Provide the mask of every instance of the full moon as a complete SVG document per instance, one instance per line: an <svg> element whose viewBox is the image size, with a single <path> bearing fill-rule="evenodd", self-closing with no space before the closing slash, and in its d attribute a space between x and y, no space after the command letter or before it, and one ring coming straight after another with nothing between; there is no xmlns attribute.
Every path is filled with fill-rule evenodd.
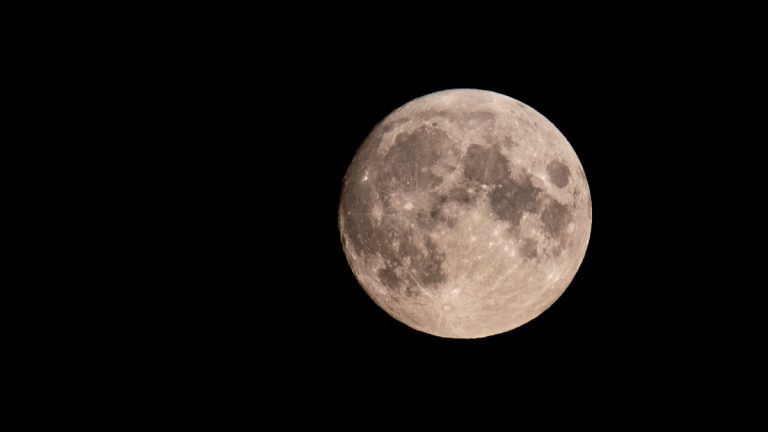
<svg viewBox="0 0 768 432"><path fill-rule="evenodd" d="M591 199L585 173L572 147L552 123L534 109L503 94L473 89L456 89L429 94L403 105L377 124L359 148L345 175L339 210L339 226L343 247L350 267L367 294L392 317L417 330L445 338L480 338L513 330L538 316L560 297L574 277L584 257L591 230Z"/></svg>

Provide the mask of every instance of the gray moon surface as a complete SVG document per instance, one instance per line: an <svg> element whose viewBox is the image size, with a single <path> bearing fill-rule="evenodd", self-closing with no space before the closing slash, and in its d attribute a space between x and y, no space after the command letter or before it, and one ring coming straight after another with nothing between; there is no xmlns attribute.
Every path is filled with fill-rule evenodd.
<svg viewBox="0 0 768 432"><path fill-rule="evenodd" d="M480 338L513 330L538 316L557 300L572 281L585 256L591 228L591 198L584 170L571 145L550 121L529 106L504 95L483 90L457 89L428 94L403 105L374 127L357 152L345 175L339 210L339 228L346 257L355 276L369 296L392 317L417 330L445 338Z"/></svg>

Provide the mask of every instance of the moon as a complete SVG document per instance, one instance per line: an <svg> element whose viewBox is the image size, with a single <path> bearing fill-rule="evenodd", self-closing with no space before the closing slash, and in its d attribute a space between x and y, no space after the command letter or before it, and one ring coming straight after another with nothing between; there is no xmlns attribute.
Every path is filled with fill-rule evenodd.
<svg viewBox="0 0 768 432"><path fill-rule="evenodd" d="M591 198L585 173L571 145L550 121L526 104L499 93L472 89L453 89L426 95L401 106L376 125L357 151L345 175L339 207L339 226L342 244L351 269L364 290L389 315L416 330L446 338L480 338L510 331L537 317L560 297L576 274L586 253L592 222Z"/></svg>

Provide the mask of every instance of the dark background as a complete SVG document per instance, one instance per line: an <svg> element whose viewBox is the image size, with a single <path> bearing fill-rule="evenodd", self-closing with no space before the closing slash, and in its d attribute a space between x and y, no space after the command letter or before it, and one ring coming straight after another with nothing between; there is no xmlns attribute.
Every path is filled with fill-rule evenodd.
<svg viewBox="0 0 768 432"><path fill-rule="evenodd" d="M110 420L140 419L144 411L177 420L211 416L217 425L229 418L258 422L273 414L282 422L319 420L307 412L318 406L327 420L358 419L358 403L372 408L355 430L415 412L452 421L454 415L498 412L512 425L533 405L548 411L536 423L574 419L553 409L572 404L597 419L618 415L623 424L675 417L708 421L732 402L738 412L754 411L765 379L763 282L764 114L763 27L760 13L714 9L612 10L547 6L546 11L501 10L479 5L443 6L420 15L414 6L372 5L370 11L290 4L290 11L219 11L187 5L166 10L77 11L38 10L12 34L12 48L23 55L8 62L17 74L7 85L22 96L10 104L8 123L19 129L24 160L8 157L6 163L19 171L7 188L25 199L7 206L30 225L8 224L8 231L23 238L6 266L20 273L28 306L9 301L6 308L21 315L8 330L25 344L8 350L34 370L10 369L31 395L49 399L67 413L106 413ZM346 263L336 222L343 175L355 152L373 126L400 105L431 92L463 87L498 91L528 104L553 122L573 146L587 174L593 203L592 236L583 264L563 296L538 318L511 332L478 340L447 340L417 332L389 317L366 296ZM724 415L730 427L742 415Z"/></svg>
<svg viewBox="0 0 768 432"><path fill-rule="evenodd" d="M708 158L720 131L711 126L723 120L723 100L716 101L691 78L703 65L680 63L672 53L658 53L564 57L488 56L469 55L396 61L390 58L320 57L306 63L299 61L243 89L224 85L225 101L235 104L221 107L221 124L217 124L211 142L199 147L213 181L205 214L215 213L221 231L213 230L217 261L220 266L198 298L216 330L208 340L226 352L270 362L289 378L329 385L347 380L367 387L402 385L410 380L437 379L522 383L547 378L613 386L642 385L659 378L659 371L696 382L688 366L719 344L722 330L715 291L706 282L714 234L711 216L723 209L708 204L721 186ZM593 228L583 265L565 294L539 318L509 333L478 340L444 340L411 329L389 317L366 296L346 263L337 228L338 204L343 175L356 150L373 126L396 108L414 98L438 90L463 87L493 90L523 101L550 119L570 141L586 170L593 200Z"/></svg>
<svg viewBox="0 0 768 432"><path fill-rule="evenodd" d="M755 315L738 313L745 304L734 292L751 287L731 265L736 249L726 243L750 223L737 208L739 189L732 186L733 168L744 160L739 132L751 112L737 101L752 95L741 79L752 70L741 53L717 47L717 38L649 40L638 35L608 44L606 34L571 41L566 35L553 44L487 44L463 40L355 41L357 32L333 36L317 34L273 43L268 33L255 44L209 44L206 38L161 50L156 62L169 66L142 72L157 90L146 118L164 132L145 145L161 181L149 183L151 211L142 215L161 239L154 238L143 261L160 274L145 288L146 339L135 340L183 388L235 389L254 388L287 398L323 399L329 391L362 398L401 389L401 397L439 398L444 390L468 400L489 389L521 395L536 391L576 399L583 389L618 398L649 390L656 398L672 401L679 392L694 394L716 385L740 382L739 373L755 359L752 353ZM348 267L338 233L337 214L343 176L356 150L377 122L411 99L448 88L476 88L500 92L528 104L554 123L574 148L587 174L593 203L593 230L584 262L564 295L542 315L514 331L478 340L449 340L417 332L391 318L368 298Z"/></svg>

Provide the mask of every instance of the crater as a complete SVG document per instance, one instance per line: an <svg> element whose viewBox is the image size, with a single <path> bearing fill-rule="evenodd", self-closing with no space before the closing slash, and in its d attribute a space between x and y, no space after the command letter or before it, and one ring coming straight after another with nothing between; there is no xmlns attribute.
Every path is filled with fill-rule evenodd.
<svg viewBox="0 0 768 432"><path fill-rule="evenodd" d="M487 185L498 183L510 176L507 157L503 156L496 146L489 147L473 144L468 149L463 161L465 177L476 182Z"/></svg>
<svg viewBox="0 0 768 432"><path fill-rule="evenodd" d="M524 212L535 212L537 208L537 203L541 190L532 184L530 177L526 176L520 181L510 178L505 179L494 189L489 194L491 207L495 215L500 219L509 222L513 228L519 224Z"/></svg>
<svg viewBox="0 0 768 432"><path fill-rule="evenodd" d="M560 161L554 160L549 163L547 167L547 171L549 178L557 187L562 188L568 185L570 177L570 170L565 164Z"/></svg>

